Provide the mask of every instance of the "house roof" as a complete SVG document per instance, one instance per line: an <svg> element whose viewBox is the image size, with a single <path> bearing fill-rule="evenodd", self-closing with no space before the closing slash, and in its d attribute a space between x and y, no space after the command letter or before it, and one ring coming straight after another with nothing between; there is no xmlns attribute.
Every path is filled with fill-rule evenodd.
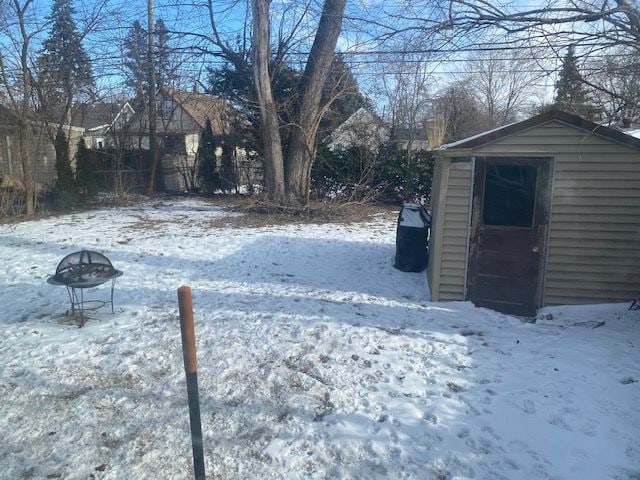
<svg viewBox="0 0 640 480"><path fill-rule="evenodd" d="M528 129L546 124L554 121L558 121L581 129L587 132L636 148L640 149L640 138L636 138L621 131L616 129L598 124L573 114L558 110L552 110L535 116L523 121L513 123L487 131L441 146L438 150L468 149L478 147L518 133Z"/></svg>
<svg viewBox="0 0 640 480"><path fill-rule="evenodd" d="M71 125L89 130L95 129L99 127L106 127L110 126L127 106L133 112L132 107L125 101L123 102L99 102L87 104L78 104L73 106L71 110ZM64 107L61 105L52 107L46 116L53 125L58 123L63 115Z"/></svg>
<svg viewBox="0 0 640 480"><path fill-rule="evenodd" d="M78 106L73 112L72 119L72 125L77 126L81 126L89 130L99 127L111 125L127 104L127 102L115 103L105 103L104 102Z"/></svg>
<svg viewBox="0 0 640 480"><path fill-rule="evenodd" d="M207 94L183 91L174 89L165 89L165 94L174 99L184 110L201 128L205 127L207 117L211 122L214 133L222 133L229 129L225 127L230 123L229 115L234 115L230 104L227 100ZM224 118L225 114L228 117Z"/></svg>
<svg viewBox="0 0 640 480"><path fill-rule="evenodd" d="M346 148L359 144L363 144L370 145L372 140L376 140L378 145L388 137L388 130L380 118L373 113L361 107L347 118L347 119L333 130L323 141L330 146L338 146Z"/></svg>

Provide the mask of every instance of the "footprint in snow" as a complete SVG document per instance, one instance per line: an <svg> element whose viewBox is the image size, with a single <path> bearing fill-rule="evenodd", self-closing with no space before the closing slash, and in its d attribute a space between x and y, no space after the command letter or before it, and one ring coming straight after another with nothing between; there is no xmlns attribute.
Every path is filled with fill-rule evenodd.
<svg viewBox="0 0 640 480"><path fill-rule="evenodd" d="M551 415L548 420L548 423L552 425L557 426L565 430L569 431L573 431L567 423L563 417L556 415Z"/></svg>
<svg viewBox="0 0 640 480"><path fill-rule="evenodd" d="M524 400L523 405L523 411L528 414L535 414L536 411L535 404L533 401L526 399L528 400Z"/></svg>
<svg viewBox="0 0 640 480"><path fill-rule="evenodd" d="M438 417L435 415L430 413L426 413L422 416L423 420L424 420L429 422L434 425L436 425L438 422Z"/></svg>

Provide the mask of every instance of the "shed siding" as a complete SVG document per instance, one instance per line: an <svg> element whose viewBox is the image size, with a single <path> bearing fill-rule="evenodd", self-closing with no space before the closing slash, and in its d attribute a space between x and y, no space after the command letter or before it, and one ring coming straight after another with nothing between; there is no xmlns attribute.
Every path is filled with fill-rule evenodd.
<svg viewBox="0 0 640 480"><path fill-rule="evenodd" d="M443 220L441 236L442 241L440 250L441 260L439 284L439 300L464 300L465 294L465 283L466 261L469 237L470 199L471 185L473 177L472 162L457 162L448 164L448 187L441 210L444 216Z"/></svg>
<svg viewBox="0 0 640 480"><path fill-rule="evenodd" d="M517 155L538 154L554 157L554 167L545 277L544 282L543 305L596 303L626 301L640 294L640 188L640 152L631 148L575 128L556 122L528 130L475 150L474 155Z"/></svg>
<svg viewBox="0 0 640 480"><path fill-rule="evenodd" d="M429 256L427 274L432 300L437 300L439 284L438 279L438 273L442 255L440 251L440 243L438 221L440 217L440 195L444 188L443 169L443 161L436 161L435 163L432 183L431 196L432 223L431 232L429 240Z"/></svg>

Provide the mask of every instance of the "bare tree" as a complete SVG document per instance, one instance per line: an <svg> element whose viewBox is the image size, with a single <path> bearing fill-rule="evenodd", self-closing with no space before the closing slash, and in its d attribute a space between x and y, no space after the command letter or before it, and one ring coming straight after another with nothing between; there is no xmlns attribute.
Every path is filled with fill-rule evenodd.
<svg viewBox="0 0 640 480"><path fill-rule="evenodd" d="M437 131L437 137L442 142L455 141L477 133L487 128L486 120L481 107L469 83L469 79L465 78L457 82L452 83L440 91L434 99L432 107L432 115L439 123Z"/></svg>
<svg viewBox="0 0 640 480"><path fill-rule="evenodd" d="M487 0L450 0L450 13L448 21L451 25L468 30L480 28L491 30L497 28L510 34L526 32L528 36L535 35L539 39L553 37L570 38L572 42L583 45L587 43L595 49L624 45L640 50L640 8L635 0L575 0L561 3L550 0L532 8L520 7L511 2L502 4ZM552 30L548 26L558 27Z"/></svg>
<svg viewBox="0 0 640 480"><path fill-rule="evenodd" d="M426 127L427 131L427 137L430 149L434 149L439 147L444 143L447 131L448 119L446 116L446 112L437 112L433 114Z"/></svg>
<svg viewBox="0 0 640 480"><path fill-rule="evenodd" d="M610 119L626 122L638 119L640 115L640 54L627 48L622 47L616 50L616 55L608 57L592 59L586 62L585 69L588 75L589 82L599 94L592 95L594 105Z"/></svg>
<svg viewBox="0 0 640 480"><path fill-rule="evenodd" d="M33 0L6 0L2 6L5 15L1 18L0 31L8 41L4 46L0 43L0 80L11 105L17 113L19 142L19 155L26 198L25 203L26 214L30 216L35 213L36 201L36 185L34 172L35 162L29 159L29 127L33 120L33 110L31 102L33 93L32 52L32 43L35 37L42 32L44 26L37 21L33 14Z"/></svg>
<svg viewBox="0 0 640 480"><path fill-rule="evenodd" d="M156 61L155 36L154 29L155 25L154 4L154 0L147 0L148 14L148 49L147 53L148 97L149 98L148 111L149 145L151 160L151 170L149 180L144 192L148 195L155 193L156 188L156 177L158 170L159 157L157 137L157 114L156 91L156 69L155 65Z"/></svg>
<svg viewBox="0 0 640 480"><path fill-rule="evenodd" d="M211 35L194 37L209 44L203 50L223 58L235 67L237 72L251 72L254 92L253 100L261 120L260 133L265 167L264 174L268 194L274 203L299 206L308 202L311 166L316 152L317 134L321 117L326 110L321 103L324 83L328 75L342 24L346 0L325 0L318 23L314 25L311 2L288 4L288 11L273 13L278 4L263 0L251 0L251 15L245 16L245 28L241 34L221 31L226 12L217 12L211 0L207 0ZM301 53L309 48L297 87L288 95L288 105L280 105L275 101L274 82L277 68L294 58L298 64Z"/></svg>
<svg viewBox="0 0 640 480"><path fill-rule="evenodd" d="M271 58L270 44L271 38L270 27L269 0L252 0L253 22L253 48L252 53L254 86L260 115L262 131L262 139L264 151L265 179L266 188L274 201L281 202L285 200L286 194L284 174L284 157L282 149L282 141L280 135L278 115L272 89L272 80L269 70L269 66Z"/></svg>
<svg viewBox="0 0 640 480"><path fill-rule="evenodd" d="M517 116L525 109L526 103L531 96L532 86L538 75L534 69L535 65L528 50L514 50L503 52L496 51L484 52L476 52L470 55L469 61L465 65L465 70L469 79L469 85L477 97L484 111L488 128L497 127L516 120Z"/></svg>
<svg viewBox="0 0 640 480"><path fill-rule="evenodd" d="M450 0L448 22L450 26L468 34L483 32L495 35L496 30L507 34L502 42L490 44L490 48L504 50L522 48L522 40L526 40L531 45L545 45L560 58L560 51L567 47L576 46L576 56L605 55L614 56L620 48L626 48L628 52L640 53L640 6L636 0L573 0L569 2L557 2L550 0L534 7L523 7L513 3L497 3L486 0ZM600 95L604 94L625 103L629 101L619 89L607 87L606 82L593 81L586 75L581 77L580 81Z"/></svg>
<svg viewBox="0 0 640 480"><path fill-rule="evenodd" d="M299 100L295 113L296 124L288 144L285 166L285 174L287 202L295 205L306 204L309 198L311 167L316 154L317 142L317 134L321 118L320 104L324 85L329 72L338 38L341 31L346 0L325 0L314 40L299 87Z"/></svg>
<svg viewBox="0 0 640 480"><path fill-rule="evenodd" d="M402 139L406 152L408 166L411 162L411 152L418 135L423 132L425 122L429 114L429 109L434 81L430 65L431 56L423 53L410 53L410 40L393 55L380 55L380 64L385 71L379 73L379 85L382 90L381 95L385 102L385 119L390 123L392 140Z"/></svg>

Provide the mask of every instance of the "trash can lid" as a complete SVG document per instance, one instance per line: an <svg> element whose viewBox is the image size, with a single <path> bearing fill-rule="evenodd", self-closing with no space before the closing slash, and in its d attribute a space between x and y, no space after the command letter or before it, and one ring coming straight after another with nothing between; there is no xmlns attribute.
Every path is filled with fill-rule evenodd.
<svg viewBox="0 0 640 480"><path fill-rule="evenodd" d="M399 224L400 226L418 228L425 228L425 221L420 212L421 206L414 204L405 204L402 209L400 213Z"/></svg>

